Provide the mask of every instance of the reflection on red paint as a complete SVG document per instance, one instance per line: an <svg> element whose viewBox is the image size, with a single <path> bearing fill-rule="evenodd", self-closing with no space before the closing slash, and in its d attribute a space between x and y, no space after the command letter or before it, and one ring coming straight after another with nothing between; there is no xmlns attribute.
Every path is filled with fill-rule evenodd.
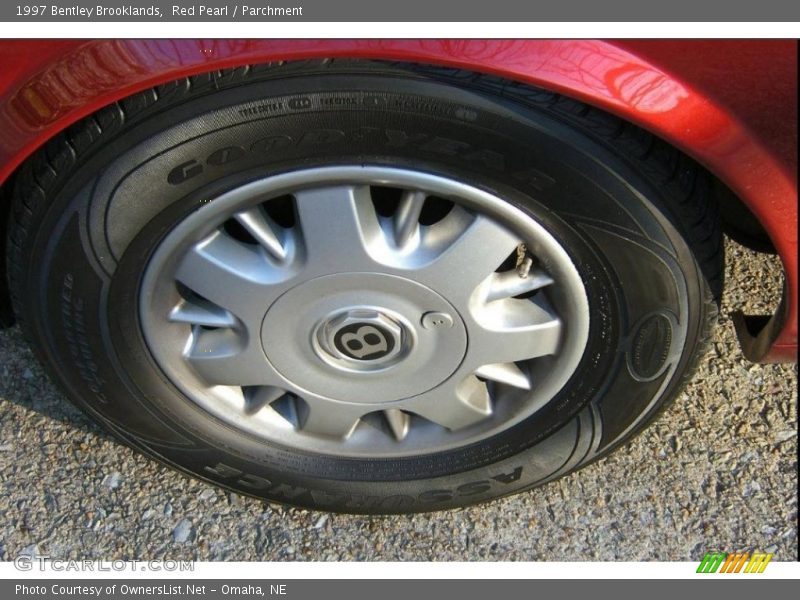
<svg viewBox="0 0 800 600"><path fill-rule="evenodd" d="M772 350L797 355L797 47L794 41L747 40L727 41L456 40L376 40L106 40L0 41L5 68L0 72L0 182L49 138L72 123L107 104L153 86L193 74L256 63L314 58L352 57L437 64L492 74L568 95L612 112L653 132L693 156L739 194L768 230L784 262L790 294L787 321Z"/></svg>

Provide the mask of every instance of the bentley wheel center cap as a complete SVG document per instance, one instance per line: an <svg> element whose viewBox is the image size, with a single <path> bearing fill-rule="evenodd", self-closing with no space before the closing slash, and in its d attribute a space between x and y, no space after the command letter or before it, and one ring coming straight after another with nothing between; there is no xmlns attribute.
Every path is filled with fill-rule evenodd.
<svg viewBox="0 0 800 600"><path fill-rule="evenodd" d="M451 375L462 361L467 347L466 329L456 310L444 299L428 287L401 277L377 273L340 273L315 278L288 291L269 308L262 324L262 337L265 354L272 365L289 381L302 381L305 388L325 397L348 402L394 402L412 397L437 386ZM275 344L274 339L286 340L284 345Z"/></svg>
<svg viewBox="0 0 800 600"><path fill-rule="evenodd" d="M371 367L384 365L400 357L408 348L409 336L403 324L382 311L359 308L344 311L324 323L318 332L320 347L331 356L337 359L348 361L355 361L355 366Z"/></svg>

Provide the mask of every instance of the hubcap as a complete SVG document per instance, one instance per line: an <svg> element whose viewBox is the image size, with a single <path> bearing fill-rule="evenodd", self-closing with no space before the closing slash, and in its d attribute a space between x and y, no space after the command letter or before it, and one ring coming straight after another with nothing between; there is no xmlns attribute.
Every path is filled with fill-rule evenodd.
<svg viewBox="0 0 800 600"><path fill-rule="evenodd" d="M197 406L247 434L290 447L337 456L386 457L430 453L459 447L493 436L534 414L551 400L573 374L585 347L588 330L588 304L581 279L564 249L538 222L507 202L473 186L417 171L356 166L309 169L261 179L231 190L191 213L162 240L147 266L140 294L140 317L146 343L165 374Z"/></svg>

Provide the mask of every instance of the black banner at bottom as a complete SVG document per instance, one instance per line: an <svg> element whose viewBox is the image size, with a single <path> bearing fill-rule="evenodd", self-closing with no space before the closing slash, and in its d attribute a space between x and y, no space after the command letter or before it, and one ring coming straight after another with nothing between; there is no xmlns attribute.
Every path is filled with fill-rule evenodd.
<svg viewBox="0 0 800 600"><path fill-rule="evenodd" d="M726 600L753 599L756 594L782 594L787 598L797 588L794 580L713 578L699 577L688 580L490 580L380 580L345 580L197 580L70 580L7 580L0 582L0 597L6 600L30 598L59 600L108 599L150 599L155 598L216 600L226 598L249 600L269 598L298 600L347 599L408 600L457 598L461 600L496 598L500 599L566 596L575 597L579 594L595 594L609 592L627 597L645 597L649 600L674 599L682 595L702 593L725 594ZM577 562L576 569L583 568Z"/></svg>

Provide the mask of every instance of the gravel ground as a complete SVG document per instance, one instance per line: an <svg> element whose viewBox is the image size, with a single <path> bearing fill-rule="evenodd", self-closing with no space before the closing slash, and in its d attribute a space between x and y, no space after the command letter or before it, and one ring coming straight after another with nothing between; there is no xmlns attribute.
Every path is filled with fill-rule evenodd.
<svg viewBox="0 0 800 600"><path fill-rule="evenodd" d="M266 504L192 481L136 454L106 436L63 398L36 363L17 328L0 333L0 559L9 560L22 553L46 554L54 558L258 560L699 560L708 548L730 551L759 549L775 553L777 561L797 559L797 367L793 365L751 365L741 357L730 320L722 316L713 345L691 385L656 424L620 451L580 472L529 493L464 510L410 516L374 517L333 515ZM778 261L728 243L729 264L724 315L737 306L752 312L769 311L778 299L782 277Z"/></svg>

